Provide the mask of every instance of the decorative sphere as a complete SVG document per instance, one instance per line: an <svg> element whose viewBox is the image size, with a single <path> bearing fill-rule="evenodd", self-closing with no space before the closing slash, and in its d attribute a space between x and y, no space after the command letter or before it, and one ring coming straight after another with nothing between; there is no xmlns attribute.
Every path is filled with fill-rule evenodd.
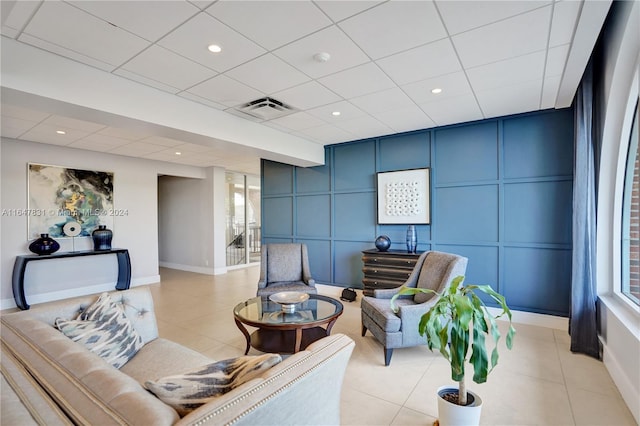
<svg viewBox="0 0 640 426"><path fill-rule="evenodd" d="M386 251L390 248L391 244L391 241L389 237L385 235L381 235L375 240L375 244L376 248L380 251Z"/></svg>

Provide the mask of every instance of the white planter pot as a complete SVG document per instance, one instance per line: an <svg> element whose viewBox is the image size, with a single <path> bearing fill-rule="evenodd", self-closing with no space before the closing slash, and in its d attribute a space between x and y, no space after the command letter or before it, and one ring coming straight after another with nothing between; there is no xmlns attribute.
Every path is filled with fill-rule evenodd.
<svg viewBox="0 0 640 426"><path fill-rule="evenodd" d="M439 426L475 426L479 425L481 412L482 402L481 398L476 394L467 390L467 395L473 396L474 401L471 405L463 406L451 403L440 397L440 393L445 390L453 389L457 391L457 389L450 386L443 386L438 389L438 406Z"/></svg>

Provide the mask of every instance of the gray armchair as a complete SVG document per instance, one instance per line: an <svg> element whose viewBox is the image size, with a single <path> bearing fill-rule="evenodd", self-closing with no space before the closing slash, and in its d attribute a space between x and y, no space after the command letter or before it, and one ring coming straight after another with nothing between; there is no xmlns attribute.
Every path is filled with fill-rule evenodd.
<svg viewBox="0 0 640 426"><path fill-rule="evenodd" d="M262 246L261 251L261 265L260 278L258 284L257 296L268 296L275 293L285 291L298 291L313 294L317 294L317 290L315 286L315 281L311 276L309 267L307 245L298 243L286 243L284 244L267 244Z"/></svg>
<svg viewBox="0 0 640 426"><path fill-rule="evenodd" d="M366 296L361 299L362 337L369 329L377 340L381 342L384 347L385 366L389 366L393 349L426 344L426 339L418 333L418 326L421 316L436 302L432 295L421 293L414 296L401 296L395 301L400 310L395 314L390 307L390 299L398 292L399 288L391 289L376 289L373 296ZM440 293L449 286L453 278L465 274L468 259L458 255L434 251L428 251L421 254L410 276L404 284L407 287L429 288Z"/></svg>

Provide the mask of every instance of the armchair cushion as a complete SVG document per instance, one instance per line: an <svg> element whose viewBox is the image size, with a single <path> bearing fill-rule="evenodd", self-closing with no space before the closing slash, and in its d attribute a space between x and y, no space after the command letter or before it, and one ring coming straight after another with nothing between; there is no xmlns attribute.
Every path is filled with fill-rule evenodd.
<svg viewBox="0 0 640 426"><path fill-rule="evenodd" d="M268 278L268 282L288 282L303 281L302 272L301 249L300 245L296 244L281 244L269 251L267 259Z"/></svg>
<svg viewBox="0 0 640 426"><path fill-rule="evenodd" d="M448 277L447 271L451 266L452 261L456 257L447 253L437 252L430 252L426 257L422 266L418 279L416 287L419 288L430 289L438 292L442 286L447 284L449 284L442 279ZM435 295L431 294L419 293L413 296L415 303L423 303L431 299Z"/></svg>
<svg viewBox="0 0 640 426"><path fill-rule="evenodd" d="M386 332L396 332L400 331L402 322L398 315L391 310L390 302L389 299L378 299L370 297L362 297L361 304L362 313L367 315ZM413 300L409 302L413 305ZM398 304L402 303L400 300Z"/></svg>

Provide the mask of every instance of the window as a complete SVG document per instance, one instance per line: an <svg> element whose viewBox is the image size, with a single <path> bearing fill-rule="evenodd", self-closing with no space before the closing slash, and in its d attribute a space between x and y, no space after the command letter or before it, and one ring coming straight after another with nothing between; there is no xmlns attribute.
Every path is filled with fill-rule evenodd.
<svg viewBox="0 0 640 426"><path fill-rule="evenodd" d="M226 192L225 196L226 212L226 263L228 267L260 262L261 238L260 213L260 178L256 176L245 175L240 173L226 172Z"/></svg>
<svg viewBox="0 0 640 426"><path fill-rule="evenodd" d="M640 154L638 147L640 140L638 126L640 111L640 104L636 102L633 121L631 127L626 165L622 217L622 270L621 293L636 304L640 306Z"/></svg>

